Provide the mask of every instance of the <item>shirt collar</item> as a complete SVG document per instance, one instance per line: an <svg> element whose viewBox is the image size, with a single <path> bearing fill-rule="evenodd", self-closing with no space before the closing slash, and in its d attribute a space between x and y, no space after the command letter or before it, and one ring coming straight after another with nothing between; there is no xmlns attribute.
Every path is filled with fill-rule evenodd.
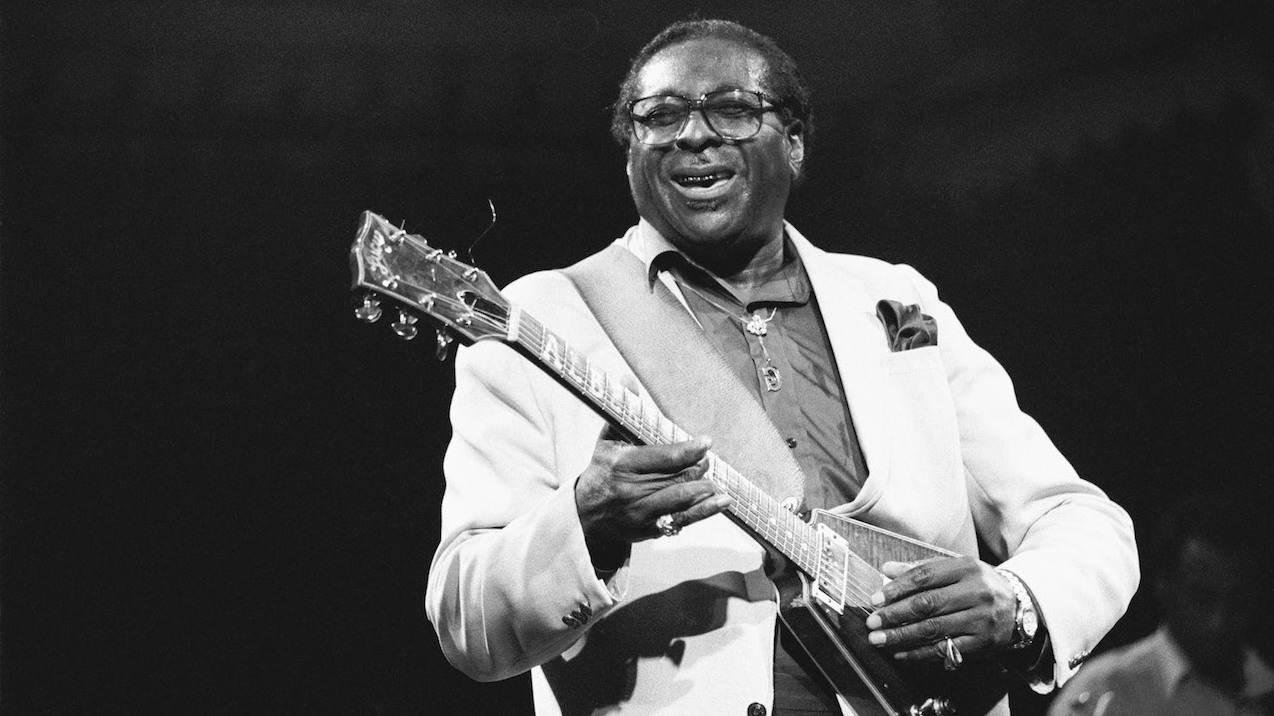
<svg viewBox="0 0 1274 716"><path fill-rule="evenodd" d="M1164 698L1170 698L1183 680L1187 678L1192 670L1188 658L1172 636L1166 626L1161 626L1155 633L1152 638L1156 640L1156 647L1152 652L1158 662L1159 672L1164 678L1162 685L1165 691Z"/></svg>
<svg viewBox="0 0 1274 716"><path fill-rule="evenodd" d="M679 250L645 219L641 219L638 225L628 232L625 241L628 249L646 265L648 282L652 285L662 271L669 271L679 280L689 281L702 288L708 288L738 302L736 297L689 257ZM752 303L805 305L810 299L812 290L798 252L785 232L785 267L780 277L785 280L774 280L750 299Z"/></svg>
<svg viewBox="0 0 1274 716"><path fill-rule="evenodd" d="M629 231L625 238L626 247L646 266L649 281L653 284L659 270L655 261L658 256L667 252L679 253L673 245L657 230L643 218L638 224Z"/></svg>
<svg viewBox="0 0 1274 716"><path fill-rule="evenodd" d="M1165 625L1160 627L1151 637L1156 642L1150 652L1156 661L1163 679L1160 685L1165 699L1171 700L1182 683L1195 673L1188 658ZM1274 692L1274 684L1271 679L1274 674L1249 647L1244 654L1244 675L1243 699L1250 700L1264 699Z"/></svg>

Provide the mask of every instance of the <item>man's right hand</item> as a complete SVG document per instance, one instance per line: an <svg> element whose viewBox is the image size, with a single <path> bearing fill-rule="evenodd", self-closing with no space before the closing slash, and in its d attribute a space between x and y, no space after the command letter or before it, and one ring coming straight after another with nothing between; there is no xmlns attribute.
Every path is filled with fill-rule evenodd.
<svg viewBox="0 0 1274 716"><path fill-rule="evenodd" d="M708 468L707 452L712 441L702 438L666 445L633 445L624 440L609 426L599 436L591 461L577 481L575 491L578 514L596 566L606 568L618 566L597 551L613 556L620 550L626 556L628 544L662 535L655 523L662 515L672 515L673 527L681 528L720 512L730 504L730 497L717 493L711 482L703 478Z"/></svg>

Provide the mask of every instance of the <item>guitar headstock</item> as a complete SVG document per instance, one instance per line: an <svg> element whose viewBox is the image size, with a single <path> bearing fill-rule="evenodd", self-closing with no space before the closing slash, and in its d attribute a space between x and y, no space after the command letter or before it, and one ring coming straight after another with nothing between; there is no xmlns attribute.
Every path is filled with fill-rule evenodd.
<svg viewBox="0 0 1274 716"><path fill-rule="evenodd" d="M422 236L407 233L373 212L365 211L362 215L358 234L350 253L354 290L364 290L363 304L355 311L358 318L370 323L381 318L378 296L392 299L399 307L398 320L392 324L396 333L406 339L414 338L417 332L417 314L429 316L467 344L486 338L506 339L509 328L510 305L485 272L456 259L455 255L430 246ZM449 340L441 330L439 336L440 355L444 354Z"/></svg>

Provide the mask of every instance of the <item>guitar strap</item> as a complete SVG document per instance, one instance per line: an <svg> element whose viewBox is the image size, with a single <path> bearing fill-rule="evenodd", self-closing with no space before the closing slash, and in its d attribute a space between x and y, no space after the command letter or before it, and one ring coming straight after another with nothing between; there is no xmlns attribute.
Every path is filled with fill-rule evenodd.
<svg viewBox="0 0 1274 716"><path fill-rule="evenodd" d="M794 498L799 505L803 495L804 476L799 466L755 396L749 393L727 366L714 345L705 336L693 317L661 280L650 280L644 263L621 245L613 245L561 271L571 280L601 326L664 415L692 435L713 437L713 451L777 501Z"/></svg>

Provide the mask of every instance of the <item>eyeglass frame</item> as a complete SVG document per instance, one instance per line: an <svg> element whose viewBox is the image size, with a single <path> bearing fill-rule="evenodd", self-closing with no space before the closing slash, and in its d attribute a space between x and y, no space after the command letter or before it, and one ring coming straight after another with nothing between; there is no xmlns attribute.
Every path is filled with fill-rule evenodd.
<svg viewBox="0 0 1274 716"><path fill-rule="evenodd" d="M703 117L706 126L726 143L733 143L747 140L757 135L764 124L763 115L767 112L773 111L778 112L788 108L789 102L780 99L759 91L731 88L704 93L697 100L674 94L656 94L627 101L627 110L634 137L645 146L664 146L675 143L695 111L699 111ZM770 102L769 106L749 108L748 112L758 119L756 129L749 135L742 137L728 137L714 126L707 112L703 111L704 104L709 96L724 93L743 93L753 95L763 102ZM688 105L686 114L669 141L650 143L641 139L636 126L641 123L638 115L634 113L633 108L639 102L658 97L668 97L682 100Z"/></svg>

